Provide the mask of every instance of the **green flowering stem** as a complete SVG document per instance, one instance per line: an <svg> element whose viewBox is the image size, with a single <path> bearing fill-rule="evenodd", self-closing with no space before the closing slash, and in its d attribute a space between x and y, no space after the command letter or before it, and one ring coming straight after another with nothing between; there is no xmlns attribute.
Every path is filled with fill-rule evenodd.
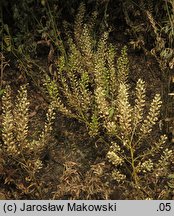
<svg viewBox="0 0 174 216"><path fill-rule="evenodd" d="M132 172L132 176L135 183L135 185L139 185L138 180L138 178L135 165L134 150L133 146L132 148L132 143L130 143L129 147L130 151L131 159Z"/></svg>

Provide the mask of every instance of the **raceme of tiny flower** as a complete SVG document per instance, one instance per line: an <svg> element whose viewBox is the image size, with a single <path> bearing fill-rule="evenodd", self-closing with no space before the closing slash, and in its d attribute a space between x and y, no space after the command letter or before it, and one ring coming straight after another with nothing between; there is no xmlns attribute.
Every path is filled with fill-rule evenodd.
<svg viewBox="0 0 174 216"><path fill-rule="evenodd" d="M137 124L141 123L141 122L143 119L143 112L145 104L145 82L143 80L139 79L137 82L136 89L136 93L135 91L136 95L135 104L133 111L133 123L134 127L137 127Z"/></svg>
<svg viewBox="0 0 174 216"><path fill-rule="evenodd" d="M144 121L140 129L141 133L142 131L142 136L148 135L152 130L152 128L156 123L157 122L160 111L161 105L162 104L161 97L159 94L156 94L150 106L150 109L148 113L147 117Z"/></svg>
<svg viewBox="0 0 174 216"><path fill-rule="evenodd" d="M112 178L115 180L119 183L120 182L124 182L124 181L126 178L127 177L123 174L119 172L121 171L117 170L113 170L115 171L112 171Z"/></svg>
<svg viewBox="0 0 174 216"><path fill-rule="evenodd" d="M119 87L117 102L118 106L117 108L119 121L119 125L122 132L123 133L126 135L127 135L130 133L132 126L131 128L131 124L132 108L129 102L128 96L128 88L126 84L122 83L121 83Z"/></svg>
<svg viewBox="0 0 174 216"><path fill-rule="evenodd" d="M118 154L114 153L116 152L110 151L107 153L107 157L110 162L114 165L117 166L122 164L124 160L120 157L119 158Z"/></svg>

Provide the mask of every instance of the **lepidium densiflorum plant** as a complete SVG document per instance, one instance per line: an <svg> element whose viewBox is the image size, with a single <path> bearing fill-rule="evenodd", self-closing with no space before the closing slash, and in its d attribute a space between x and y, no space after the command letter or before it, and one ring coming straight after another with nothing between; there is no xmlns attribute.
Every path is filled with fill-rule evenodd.
<svg viewBox="0 0 174 216"><path fill-rule="evenodd" d="M129 87L126 82L120 83L118 92L117 101L116 103L117 128L115 135L115 141L112 141L111 144L110 149L107 154L107 157L114 167L112 174L113 178L118 182L130 182L134 187L143 193L138 198L151 197L155 197L154 186L158 184L161 178L165 178L168 174L169 170L169 166L172 160L173 154L172 150L168 149L166 143L167 138L166 135L161 135L157 141L150 139L153 129L155 125L158 121L160 110L162 104L160 95L156 94L151 102L149 110L145 116L146 103L145 94L145 84L143 80L139 79L136 85L135 95L136 97L133 105L130 104L129 99L130 94ZM148 186L149 183L152 187ZM110 131L110 128L107 129Z"/></svg>
<svg viewBox="0 0 174 216"><path fill-rule="evenodd" d="M25 194L30 194L33 189L33 185L37 189L38 189L37 193L39 193L39 188L37 184L36 177L37 173L43 168L42 159L45 150L49 142L50 134L52 130L52 124L55 116L54 109L54 105L52 102L50 105L47 112L47 118L44 127L43 131L39 135L38 139L33 138L29 129L29 101L27 97L27 86L23 84L18 91L15 102L13 102L12 93L10 86L6 87L4 94L2 98L2 107L3 111L2 118L2 138L1 149L4 169L3 173L4 179L6 184L15 184L20 191ZM9 176L10 169L12 173L13 171L13 176ZM37 196L41 195L41 193Z"/></svg>
<svg viewBox="0 0 174 216"><path fill-rule="evenodd" d="M107 142L110 149L108 149L107 158L113 165L112 177L118 182L130 182L137 188L142 190L143 186L147 179L155 179L159 180L161 177L166 175L168 165L171 161L172 153L166 146L166 136L162 135L158 141L152 140L150 138L153 132L153 128L158 121L160 110L162 104L160 95L156 93L150 105L148 113L147 101L145 94L145 84L143 80L139 79L136 85L135 93L131 94L128 82L129 68L129 64L127 52L127 48L125 45L120 52L120 56L116 58L116 51L114 46L108 42L109 33L108 30L96 38L93 37L94 25L89 25L90 22L84 22L84 17L85 11L83 3L79 9L75 22L74 31L68 35L68 47L66 55L60 54L57 63L57 69L53 77L47 76L45 84L50 97L56 106L64 115L75 118L84 123L87 127L89 136L101 138ZM130 99L134 95L136 100ZM148 174L152 177L147 178Z"/></svg>
<svg viewBox="0 0 174 216"><path fill-rule="evenodd" d="M116 97L118 92L118 84L126 79L128 72L128 66L127 49L125 46L123 49L120 56L117 61L117 67L115 67L116 59L115 60L116 50L114 46L108 42L109 32L105 32L100 35L100 37L94 37L94 24L91 23L96 15L95 13L91 15L91 20L85 23L84 22L85 7L82 3L81 5L74 24L74 31L68 37L67 43L68 45L66 56L63 52L59 57L56 63L57 65L57 70L52 78L47 76L45 84L51 98L55 103L59 111L68 116L73 117L86 124L90 136L95 136L99 135L103 128L110 126L112 130L116 126L114 122L113 115ZM113 118L113 122L109 121Z"/></svg>

